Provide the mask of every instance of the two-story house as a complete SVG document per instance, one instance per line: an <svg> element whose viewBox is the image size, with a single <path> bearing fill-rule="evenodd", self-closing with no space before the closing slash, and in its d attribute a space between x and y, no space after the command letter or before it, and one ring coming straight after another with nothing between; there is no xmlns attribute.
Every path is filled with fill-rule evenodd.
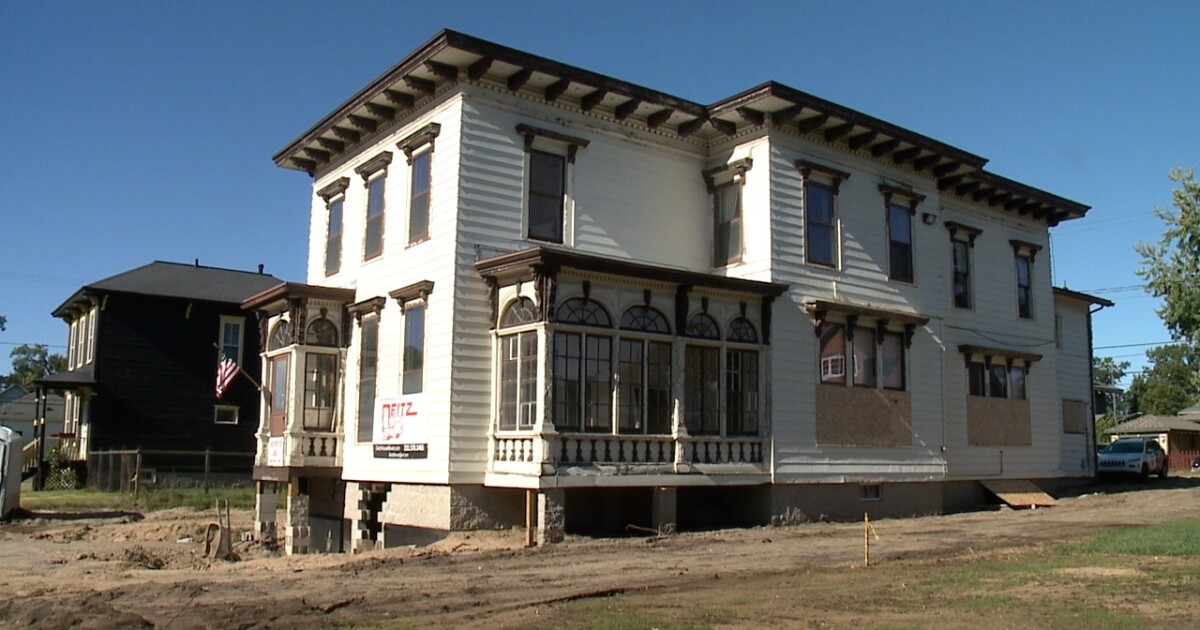
<svg viewBox="0 0 1200 630"><path fill-rule="evenodd" d="M239 306L244 299L281 282L270 274L202 266L158 261L82 286L52 312L68 324L67 370L35 381L40 389L65 392L65 419L54 431L69 458L90 469L102 468L112 474L110 462L97 462L97 453L136 449L146 450L141 466L149 471L191 472L204 469L204 457L195 452L253 453L261 396L253 381L238 376L219 399L215 391L217 366L222 357L229 357L250 374L259 374L260 335L258 325ZM251 471L250 458L233 455L209 460L213 469Z"/></svg>
<svg viewBox="0 0 1200 630"><path fill-rule="evenodd" d="M1063 294L1063 318L1051 287L1048 228L1084 216L1087 206L991 173L980 156L772 81L707 106L451 31L442 31L333 111L274 156L277 164L312 176L307 284L283 284L244 303L269 323L263 375L274 401L259 423L259 522L265 533L283 524L289 551L389 545L451 530L531 524L544 542L570 531L750 524L806 518L929 513L972 507L986 498L980 479L1054 480L1086 475L1090 384L1077 373L1087 356L1089 296ZM1059 349L1059 335L1071 338L1071 359Z"/></svg>

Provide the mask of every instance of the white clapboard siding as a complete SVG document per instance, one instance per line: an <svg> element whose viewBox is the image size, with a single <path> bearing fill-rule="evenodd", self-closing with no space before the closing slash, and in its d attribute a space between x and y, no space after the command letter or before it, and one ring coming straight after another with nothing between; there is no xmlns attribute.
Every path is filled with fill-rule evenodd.
<svg viewBox="0 0 1200 630"><path fill-rule="evenodd" d="M1082 401L1086 406L1086 416L1090 421L1094 415L1092 396L1091 350L1088 332L1092 303L1065 296L1055 296L1056 310L1060 318L1060 343L1058 347L1058 364L1059 386L1063 400ZM1074 471L1081 475L1088 473L1090 461L1094 455L1095 436L1091 433L1093 425L1089 424L1089 428L1084 434L1063 434L1061 462L1064 473L1069 474Z"/></svg>

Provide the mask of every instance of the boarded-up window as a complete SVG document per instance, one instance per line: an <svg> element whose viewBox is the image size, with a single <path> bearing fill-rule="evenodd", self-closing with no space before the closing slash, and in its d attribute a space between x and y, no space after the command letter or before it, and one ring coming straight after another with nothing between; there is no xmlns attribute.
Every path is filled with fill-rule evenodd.
<svg viewBox="0 0 1200 630"><path fill-rule="evenodd" d="M1085 434L1087 427L1088 406L1085 401L1063 399L1062 403L1063 411L1063 432L1069 434Z"/></svg>

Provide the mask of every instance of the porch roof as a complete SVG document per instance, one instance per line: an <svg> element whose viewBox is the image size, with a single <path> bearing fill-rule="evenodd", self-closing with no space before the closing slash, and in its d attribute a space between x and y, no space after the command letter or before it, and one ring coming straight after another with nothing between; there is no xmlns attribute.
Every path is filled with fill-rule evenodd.
<svg viewBox="0 0 1200 630"><path fill-rule="evenodd" d="M485 278L504 279L526 278L534 268L566 268L625 277L633 277L674 284L746 293L775 298L788 290L787 284L723 276L588 254L567 250L539 246L514 252L502 254L477 261L474 266Z"/></svg>
<svg viewBox="0 0 1200 630"><path fill-rule="evenodd" d="M241 304L241 308L248 311L257 310L272 311L286 309L286 302L291 299L315 299L335 301L345 304L353 303L355 296L355 289L330 287L289 282L282 282L247 298Z"/></svg>
<svg viewBox="0 0 1200 630"><path fill-rule="evenodd" d="M96 384L93 365L88 365L79 369L58 373L34 380L32 384L49 389L56 390L73 389L84 386L91 386Z"/></svg>

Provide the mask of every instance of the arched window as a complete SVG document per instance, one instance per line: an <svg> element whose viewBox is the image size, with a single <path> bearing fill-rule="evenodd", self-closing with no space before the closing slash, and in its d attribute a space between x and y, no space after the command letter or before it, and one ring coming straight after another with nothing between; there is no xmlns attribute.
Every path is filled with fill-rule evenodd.
<svg viewBox="0 0 1200 630"><path fill-rule="evenodd" d="M309 324L306 336L306 345L312 345L330 347L337 347L339 335L336 326L329 320L323 317L313 321Z"/></svg>
<svg viewBox="0 0 1200 630"><path fill-rule="evenodd" d="M714 319L708 315L703 313L696 313L688 322L685 331L686 336L704 339L720 340L720 336L719 327Z"/></svg>
<svg viewBox="0 0 1200 630"><path fill-rule="evenodd" d="M665 317L658 310L645 306L633 306L623 313L620 322L620 328L625 330L664 334L670 334L670 327Z"/></svg>
<svg viewBox="0 0 1200 630"><path fill-rule="evenodd" d="M558 322L611 328L612 324L609 314L599 303L587 298L572 298L563 302L558 309L556 315Z"/></svg>
<svg viewBox="0 0 1200 630"><path fill-rule="evenodd" d="M268 351L278 350L292 344L293 342L293 327L289 320L281 320L275 324L270 334L267 347Z"/></svg>
<svg viewBox="0 0 1200 630"><path fill-rule="evenodd" d="M503 328L513 327L536 322L540 319L533 301L527 297L521 297L510 304L505 310L500 321L500 327Z"/></svg>
<svg viewBox="0 0 1200 630"><path fill-rule="evenodd" d="M727 337L729 341L752 343L758 343L758 338L757 333L752 323L743 317L738 317L730 323Z"/></svg>

